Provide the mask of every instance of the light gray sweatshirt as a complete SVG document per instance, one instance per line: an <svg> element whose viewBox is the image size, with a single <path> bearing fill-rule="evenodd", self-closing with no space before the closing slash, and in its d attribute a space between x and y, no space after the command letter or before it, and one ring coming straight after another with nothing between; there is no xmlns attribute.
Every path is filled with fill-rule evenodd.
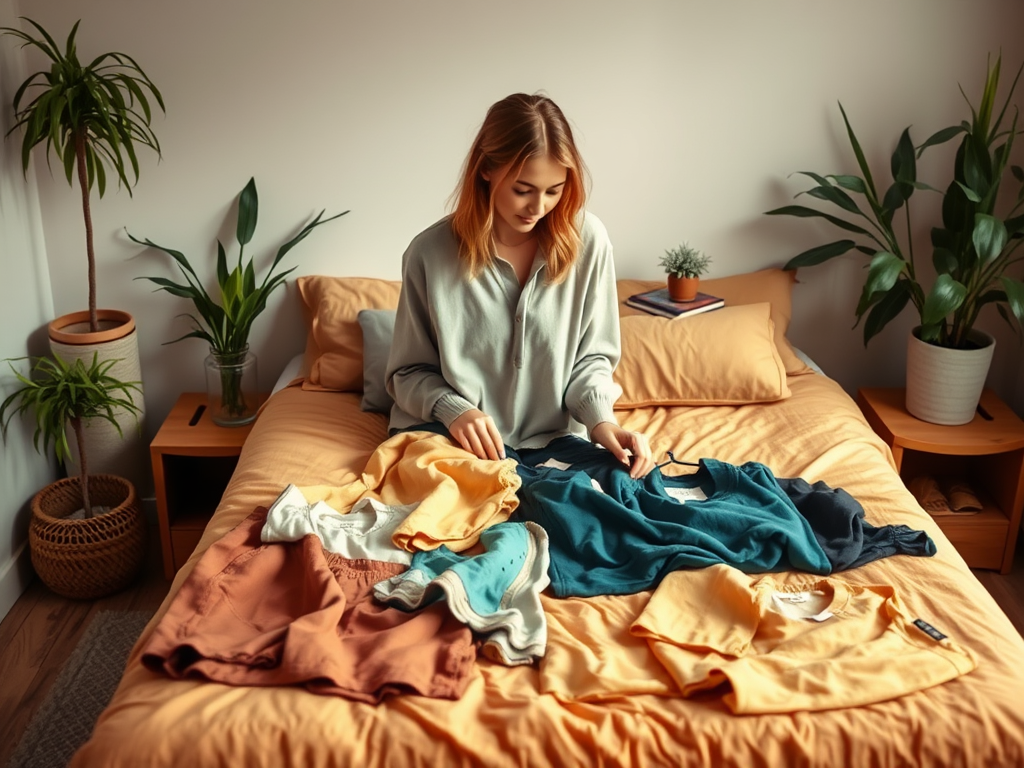
<svg viewBox="0 0 1024 768"><path fill-rule="evenodd" d="M393 430L437 420L447 427L463 412L475 407L492 417L506 444L514 448L537 448L566 433L585 436L601 421L615 421L612 408L621 391L611 374L620 357L619 323L612 248L604 225L592 214L584 214L581 230L582 246L577 260L562 284L545 283L546 264L538 251L525 286L521 288L511 265L498 258L472 280L466 274L448 218L443 219L414 238L403 256L403 280L386 377L386 388L395 401L389 422Z"/></svg>

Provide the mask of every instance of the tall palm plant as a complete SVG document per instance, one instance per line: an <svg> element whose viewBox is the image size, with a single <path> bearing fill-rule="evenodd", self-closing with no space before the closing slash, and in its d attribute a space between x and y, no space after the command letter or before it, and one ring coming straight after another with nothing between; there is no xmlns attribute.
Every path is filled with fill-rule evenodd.
<svg viewBox="0 0 1024 768"><path fill-rule="evenodd" d="M50 62L50 66L31 74L16 91L13 101L16 121L8 135L18 128L24 128L21 149L23 172L27 173L32 148L45 142L48 164L51 150L62 163L68 183L73 186L73 176L76 172L81 192L88 261L88 302L90 331L97 332L95 255L90 200L91 191L95 185L101 198L106 190L108 166L130 194L140 175L136 145L148 147L160 154L160 143L151 128L152 112L147 91L164 112L165 108L160 91L131 56L118 52L103 53L84 66L79 60L75 38L81 21L75 23L67 39L63 52L50 34L34 20L21 17L40 34L37 38L17 28L0 27L0 33L12 36L41 51ZM35 96L23 106L31 94Z"/></svg>

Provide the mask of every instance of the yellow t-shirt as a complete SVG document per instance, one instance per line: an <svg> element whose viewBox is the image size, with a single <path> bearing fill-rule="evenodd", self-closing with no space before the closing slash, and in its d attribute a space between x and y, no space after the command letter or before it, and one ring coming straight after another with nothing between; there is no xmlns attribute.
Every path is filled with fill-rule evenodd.
<svg viewBox="0 0 1024 768"><path fill-rule="evenodd" d="M976 656L924 621L908 615L891 586L856 586L837 578L752 576L724 564L700 570L668 574L629 631L645 639L685 696L722 687L726 704L736 713L750 714L826 710L881 702L946 682L977 668Z"/></svg>

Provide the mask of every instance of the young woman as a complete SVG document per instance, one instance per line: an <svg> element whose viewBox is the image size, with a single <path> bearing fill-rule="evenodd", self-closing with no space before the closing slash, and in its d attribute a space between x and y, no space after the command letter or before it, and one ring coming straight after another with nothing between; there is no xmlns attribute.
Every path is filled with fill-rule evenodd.
<svg viewBox="0 0 1024 768"><path fill-rule="evenodd" d="M638 479L655 466L646 436L619 427L612 407L620 392L611 375L620 355L617 301L611 243L601 222L585 211L585 169L566 118L555 103L543 95L514 94L491 106L468 155L461 184L454 195L454 212L417 236L403 255L403 281L387 375L387 389L395 400L390 425L393 431L439 421L457 443L483 460L505 458L505 445L518 449L542 448L556 438L574 434L603 446Z"/></svg>

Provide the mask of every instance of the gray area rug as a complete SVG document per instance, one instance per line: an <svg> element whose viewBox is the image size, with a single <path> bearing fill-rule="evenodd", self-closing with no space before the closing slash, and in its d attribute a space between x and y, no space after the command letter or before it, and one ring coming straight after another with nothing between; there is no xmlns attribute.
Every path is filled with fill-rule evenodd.
<svg viewBox="0 0 1024 768"><path fill-rule="evenodd" d="M62 668L45 699L33 716L6 768L56 768L66 765L76 750L88 740L98 717L111 698L124 669L130 651L152 614L144 611L98 611Z"/></svg>

